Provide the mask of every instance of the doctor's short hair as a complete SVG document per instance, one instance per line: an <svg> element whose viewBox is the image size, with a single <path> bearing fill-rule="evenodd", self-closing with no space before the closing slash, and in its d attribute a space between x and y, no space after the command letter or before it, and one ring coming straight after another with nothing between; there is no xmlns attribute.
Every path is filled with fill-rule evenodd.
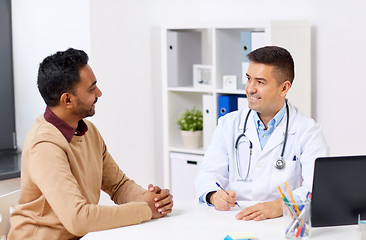
<svg viewBox="0 0 366 240"><path fill-rule="evenodd" d="M37 82L38 88L42 97L47 105L48 106L58 106L60 98L63 93L70 93L74 94L74 87L80 80L79 70L87 64L89 59L87 54L84 51L70 48L65 51L60 51L56 53L45 58L39 66Z"/></svg>
<svg viewBox="0 0 366 240"><path fill-rule="evenodd" d="M294 62L292 57L290 53L284 48L276 46L268 46L259 48L246 55L251 62L274 66L275 71L274 76L278 83L280 84L286 81L290 81L292 85L294 78L295 74L294 67Z"/></svg>

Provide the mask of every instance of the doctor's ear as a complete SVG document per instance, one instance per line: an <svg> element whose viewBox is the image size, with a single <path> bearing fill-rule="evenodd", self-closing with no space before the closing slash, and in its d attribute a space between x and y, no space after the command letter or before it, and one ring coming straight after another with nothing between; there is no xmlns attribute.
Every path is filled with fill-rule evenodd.
<svg viewBox="0 0 366 240"><path fill-rule="evenodd" d="M286 96L291 86L292 85L290 81L285 81L282 85L282 94L280 95Z"/></svg>

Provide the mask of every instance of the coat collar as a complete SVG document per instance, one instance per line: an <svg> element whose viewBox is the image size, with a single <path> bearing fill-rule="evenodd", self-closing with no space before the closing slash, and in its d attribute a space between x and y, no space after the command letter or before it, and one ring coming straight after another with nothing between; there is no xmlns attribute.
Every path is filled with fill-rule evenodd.
<svg viewBox="0 0 366 240"><path fill-rule="evenodd" d="M266 145L263 150L263 152L267 152L276 147L284 142L284 139L286 130L287 112L280 123L276 128L272 134ZM259 141L255 123L253 119L254 111L252 110L249 115L245 132L246 137L253 143L254 148L261 149ZM289 113L290 117L289 122L288 135L294 135L296 130L295 130L293 122L297 113L293 106L288 102L289 109ZM242 134L244 128L245 120L249 110L249 108L244 108L241 113L240 121L239 126L239 130Z"/></svg>

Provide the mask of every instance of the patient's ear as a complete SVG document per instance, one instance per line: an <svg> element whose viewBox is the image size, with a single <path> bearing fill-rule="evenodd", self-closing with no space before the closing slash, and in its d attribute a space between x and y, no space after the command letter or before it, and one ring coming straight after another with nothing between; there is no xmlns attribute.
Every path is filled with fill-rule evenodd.
<svg viewBox="0 0 366 240"><path fill-rule="evenodd" d="M73 94L69 93L63 93L60 97L60 105L64 106L66 108L72 108L74 104L74 102L75 96Z"/></svg>

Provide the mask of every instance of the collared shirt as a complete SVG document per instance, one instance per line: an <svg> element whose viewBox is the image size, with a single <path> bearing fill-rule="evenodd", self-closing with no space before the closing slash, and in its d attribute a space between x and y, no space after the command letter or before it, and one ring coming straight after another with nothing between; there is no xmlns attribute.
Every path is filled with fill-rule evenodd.
<svg viewBox="0 0 366 240"><path fill-rule="evenodd" d="M82 119L78 123L77 129L74 129L53 113L49 107L46 107L46 109L44 115L45 120L50 123L54 125L63 135L67 140L70 143L74 135L78 136L82 136L87 132L88 128L86 124Z"/></svg>
<svg viewBox="0 0 366 240"><path fill-rule="evenodd" d="M265 126L263 123L260 119L257 112L254 113L257 113L253 115L253 119L254 119L261 148L263 150L268 140L277 126L279 125L283 118L285 114L286 104L284 104L282 108L280 110L274 117L274 118L269 121L267 130L266 128L265 130Z"/></svg>

